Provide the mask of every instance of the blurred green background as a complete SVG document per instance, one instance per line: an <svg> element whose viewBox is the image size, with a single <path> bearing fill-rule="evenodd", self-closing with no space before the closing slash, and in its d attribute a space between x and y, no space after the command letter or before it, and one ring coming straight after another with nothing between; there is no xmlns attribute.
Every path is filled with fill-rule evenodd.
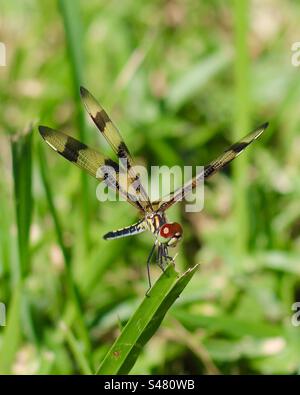
<svg viewBox="0 0 300 395"><path fill-rule="evenodd" d="M200 213L185 214L183 203L173 207L168 217L183 224L185 237L178 249L177 270L183 271L196 263L201 263L200 269L168 314L159 330L146 346L131 373L257 374L276 373L294 374L300 371L300 328L291 324L292 304L300 299L300 210L300 155L299 68L292 65L292 44L300 40L300 3L295 1L266 0L240 1L153 0L73 1L0 0L0 41L6 44L7 66L0 68L0 164L1 168L0 275L0 301L7 306L6 327L0 327L0 372L18 374L68 374L93 372L144 295L147 285L145 264L152 242L150 234L107 242L101 236L108 231L127 225L136 220L136 211L125 202L97 202L95 195L96 182L53 152L44 144L37 131L37 124L45 124L66 132L112 156L107 144L88 120L79 97L79 85L83 84L96 96L115 122L138 161L147 165L202 165L215 158L231 143L265 121L270 121L270 126L260 140L256 142L225 171L217 175L205 186L205 209ZM152 265L153 280L159 275L159 269Z"/></svg>

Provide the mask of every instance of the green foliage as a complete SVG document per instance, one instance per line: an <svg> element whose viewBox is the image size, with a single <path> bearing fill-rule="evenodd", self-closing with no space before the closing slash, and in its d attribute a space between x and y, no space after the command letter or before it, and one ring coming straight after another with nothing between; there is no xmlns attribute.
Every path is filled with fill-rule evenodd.
<svg viewBox="0 0 300 395"><path fill-rule="evenodd" d="M180 277L175 270L173 265L170 265L160 277L149 293L144 299L142 303L135 312L124 328L114 344L107 354L96 374L128 374L136 361L141 351L147 342L156 332L166 314L169 309L176 300L191 279L197 267L190 269Z"/></svg>
<svg viewBox="0 0 300 395"><path fill-rule="evenodd" d="M32 180L32 173L31 169L32 163L32 134L31 131L21 136L16 135L15 139L11 142L12 150L13 172L16 218L18 233L18 241L19 263L20 263L19 272L15 276L18 280L27 274L29 269L29 239L32 209L32 194L31 190ZM27 161L23 161L25 157Z"/></svg>
<svg viewBox="0 0 300 395"><path fill-rule="evenodd" d="M7 47L7 67L0 67L0 196L1 210L0 233L0 299L7 307L6 327L0 327L0 373L88 374L98 372L165 373L294 374L299 372L299 327L291 326L292 304L299 300L299 229L300 169L299 140L299 69L291 64L291 49L300 15L300 6L297 2L203 1L154 0L98 1L0 1L3 22L0 26L0 39ZM185 213L183 203L171 209L169 219L183 224L185 238L177 250L176 271L183 273L200 263L192 279L183 276L185 289L176 301L173 293L181 283L173 275L160 277L153 291L160 299L143 299L147 285L146 260L153 241L149 234L109 242L102 239L102 234L137 221L136 211L124 202L98 202L95 193L97 184L45 146L35 126L43 124L62 130L113 157L104 140L87 119L79 95L79 84L85 85L99 100L118 126L138 163L153 165L202 165L213 159L233 141L265 121L271 122L267 132L221 174L216 175L205 188L205 207L201 213ZM109 359L121 342L128 345L117 361ZM144 329L139 333L133 324L140 313ZM151 270L153 280L161 274L153 263ZM159 291L166 284L166 292Z"/></svg>

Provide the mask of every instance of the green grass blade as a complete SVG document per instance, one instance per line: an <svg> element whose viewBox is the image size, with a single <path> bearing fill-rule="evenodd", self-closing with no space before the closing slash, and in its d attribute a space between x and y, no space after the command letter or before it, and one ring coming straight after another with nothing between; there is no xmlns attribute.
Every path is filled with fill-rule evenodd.
<svg viewBox="0 0 300 395"><path fill-rule="evenodd" d="M227 66L231 58L231 53L228 51L221 50L210 55L205 59L194 65L181 76L171 87L166 100L167 102L167 106L171 109L176 110L197 94L203 87L225 67Z"/></svg>
<svg viewBox="0 0 300 395"><path fill-rule="evenodd" d="M191 279L198 266L198 264L180 276L175 270L173 265L170 265L165 272L160 277L151 290L149 297L145 297L141 304L128 322L119 336L107 354L97 372L97 374L128 374L136 361L142 348L155 333L167 312L179 296Z"/></svg>
<svg viewBox="0 0 300 395"><path fill-rule="evenodd" d="M20 134L14 136L11 142L12 159L14 183L14 190L16 219L17 225L18 254L17 265L12 265L12 281L15 286L20 288L22 292L22 300L20 308L20 313L22 316L22 330L26 337L36 344L38 344L37 337L27 296L26 291L23 287L24 281L30 270L30 230L33 206L32 187L32 142L33 136L31 128L24 133Z"/></svg>
<svg viewBox="0 0 300 395"><path fill-rule="evenodd" d="M20 280L20 278L27 274L29 267L29 245L30 229L32 210L32 202L33 202L31 190L32 180L32 131L27 132L27 133L14 137L11 144L14 182L15 204L18 235L19 267L18 272L14 273L16 281Z"/></svg>
<svg viewBox="0 0 300 395"><path fill-rule="evenodd" d="M71 265L71 258L69 249L65 245L63 238L63 233L59 218L54 203L53 195L47 175L43 151L42 145L39 145L39 151L38 149L39 159L39 163L43 185L45 190L46 196L50 211L55 227L58 242L63 253L66 271L66 280L68 288L69 294L69 300L73 307L74 314L74 318L76 322L77 331L80 335L81 339L85 346L85 350L88 354L91 349L89 335L83 318L83 314L79 292L76 283L74 282L72 270Z"/></svg>
<svg viewBox="0 0 300 395"><path fill-rule="evenodd" d="M0 274L4 275L9 272L10 268L10 263L12 264L13 258L11 252L11 241L10 224L10 220L12 213L12 208L10 204L10 197L5 188L6 186L2 178L0 181L0 191L1 191L0 195L1 201L2 215L0 227ZM1 167L1 161L0 164Z"/></svg>
<svg viewBox="0 0 300 395"><path fill-rule="evenodd" d="M172 310L172 315L188 329L192 331L199 329L204 329L222 333L228 336L242 337L243 336L251 336L259 338L280 336L282 329L279 325L272 324L264 322L258 322L254 320L247 320L236 317L232 315L207 316L200 314L194 314L187 312L180 308Z"/></svg>
<svg viewBox="0 0 300 395"><path fill-rule="evenodd" d="M78 1L76 0L71 2L68 0L58 0L59 8L62 17L65 33L67 47L69 55L68 59L70 64L71 73L76 112L76 121L79 132L79 137L82 142L86 141L86 128L85 124L84 111L79 92L79 88L82 84L83 64L84 54L83 54L81 38L82 38L80 13ZM81 176L82 187L81 190L82 199L81 197L82 204L81 208L82 216L83 235L85 243L85 249L87 249L89 242L89 221L90 215L89 204L88 181L87 176L82 171Z"/></svg>
<svg viewBox="0 0 300 395"><path fill-rule="evenodd" d="M63 233L58 216L54 203L53 196L49 181L47 175L43 150L43 149L40 143L38 146L39 165L40 169L42 182L44 187L46 196L50 211L55 227L58 242L63 254L65 263L68 268L70 264L70 251L65 245L63 238Z"/></svg>
<svg viewBox="0 0 300 395"><path fill-rule="evenodd" d="M79 91L78 89L81 83L83 64L82 44L81 40L82 34L80 13L78 0L75 0L71 2L67 0L58 0L59 8L63 21L68 50L70 57L70 64L72 73L72 77L74 82L74 92L79 98Z"/></svg>
<svg viewBox="0 0 300 395"><path fill-rule="evenodd" d="M21 285L19 284L14 290L9 307L7 320L7 324L5 328L2 340L2 345L0 349L0 374L10 374L12 365L15 359L15 356L18 349L21 338L21 324L20 320L21 312Z"/></svg>
<svg viewBox="0 0 300 395"><path fill-rule="evenodd" d="M78 340L77 340L72 332L68 326L63 322L61 322L60 327L63 333L71 351L75 359L80 370L80 373L83 374L88 375L92 374L92 372L90 368L89 363L85 357L82 348L82 346Z"/></svg>
<svg viewBox="0 0 300 395"><path fill-rule="evenodd" d="M246 133L250 130L250 106L249 101L250 81L248 43L247 45L249 24L248 17L249 6L248 1L233 0L234 8L233 6L235 25L234 33L235 35L235 65L234 69L235 87L235 103L234 124L232 140L237 141ZM233 163L234 184L235 198L235 203L236 235L235 240L237 253L241 256L247 253L249 236L249 213L247 205L247 177L245 176L247 169L247 164L248 160L247 155L241 155L238 161ZM242 268L235 267L238 270ZM243 262L240 258L239 262Z"/></svg>

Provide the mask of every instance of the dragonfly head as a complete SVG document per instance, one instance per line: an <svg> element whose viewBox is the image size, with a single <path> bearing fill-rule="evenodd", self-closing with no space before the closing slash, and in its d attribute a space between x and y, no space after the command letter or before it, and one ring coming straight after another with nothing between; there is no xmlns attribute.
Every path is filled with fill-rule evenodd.
<svg viewBox="0 0 300 395"><path fill-rule="evenodd" d="M181 239L183 234L183 230L180 224L175 222L173 223L166 223L162 226L161 227L159 231L159 234L162 240L162 243L167 244L167 246L171 247L175 247L177 244Z"/></svg>

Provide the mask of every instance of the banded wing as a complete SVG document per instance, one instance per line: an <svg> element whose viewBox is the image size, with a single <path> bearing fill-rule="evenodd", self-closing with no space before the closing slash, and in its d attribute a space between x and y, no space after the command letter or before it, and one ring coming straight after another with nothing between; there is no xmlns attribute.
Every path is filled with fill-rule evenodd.
<svg viewBox="0 0 300 395"><path fill-rule="evenodd" d="M108 142L120 160L127 165L129 177L129 181L128 188L132 194L136 194L136 199L146 212L153 209L149 198L141 183L139 175L133 170L134 162L130 153L118 130L105 111L89 91L82 87L80 87L80 93L86 108L93 121L99 130Z"/></svg>
<svg viewBox="0 0 300 395"><path fill-rule="evenodd" d="M133 196L123 189L119 182L119 168L117 163L110 159L105 157L95 150L90 148L76 139L61 132L45 126L39 126L39 132L48 145L62 156L82 169L100 181L106 180L105 182L111 189L116 190L123 196L135 207L140 210L144 210L142 208Z"/></svg>
<svg viewBox="0 0 300 395"><path fill-rule="evenodd" d="M205 166L201 172L183 186L163 198L159 206L159 209L164 211L177 202L183 199L192 191L204 180L210 177L218 171L224 167L234 159L249 145L261 135L268 126L268 123L265 123L246 136L238 142L232 145L221 155L215 160L209 164Z"/></svg>

